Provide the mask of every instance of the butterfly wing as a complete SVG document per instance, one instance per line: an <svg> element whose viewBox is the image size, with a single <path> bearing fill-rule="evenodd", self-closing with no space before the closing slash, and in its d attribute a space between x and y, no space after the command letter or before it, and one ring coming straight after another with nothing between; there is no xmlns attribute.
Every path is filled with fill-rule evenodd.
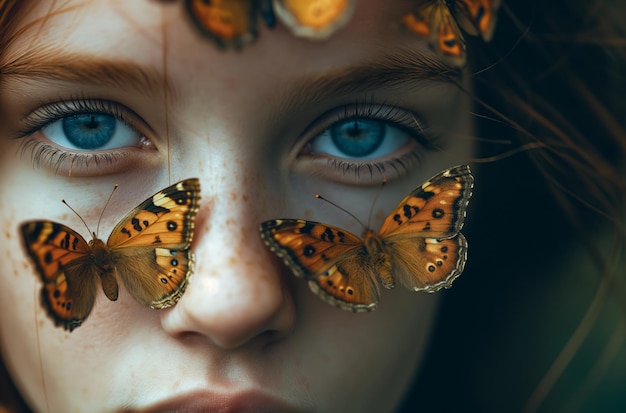
<svg viewBox="0 0 626 413"><path fill-rule="evenodd" d="M93 306L95 299L97 273L94 266L89 262L90 247L83 237L68 227L58 223L47 221L32 221L22 224L21 231L25 249L32 260L43 282L42 295L42 302L50 317L54 320L56 325L63 325L65 329L72 330L81 325L82 321L88 316Z"/></svg>
<svg viewBox="0 0 626 413"><path fill-rule="evenodd" d="M467 255L467 243L460 231L462 227L474 182L469 166L463 164L444 171L423 184L404 198L392 213L387 218L381 228L380 233L392 262L392 272L401 284L412 290L421 290L432 292L451 285L452 281L463 271Z"/></svg>
<svg viewBox="0 0 626 413"><path fill-rule="evenodd" d="M257 25L258 1L242 0L223 0L217 1L195 0L186 0L187 11L193 21L203 34L211 39L221 48L234 48L239 49L255 40L258 35Z"/></svg>
<svg viewBox="0 0 626 413"><path fill-rule="evenodd" d="M479 35L486 41L490 41L493 35L497 18L497 12L500 5L500 0L459 0L455 2L455 14L458 24L468 33L474 35Z"/></svg>
<svg viewBox="0 0 626 413"><path fill-rule="evenodd" d="M273 4L275 13L288 28L297 36L316 39L326 39L350 21L355 9L356 0L316 0L312 1L290 0L273 0Z"/></svg>
<svg viewBox="0 0 626 413"><path fill-rule="evenodd" d="M393 236L399 236L443 239L453 237L461 230L472 191L474 180L468 165L463 165L451 168L437 175L417 188L401 201L395 209L385 220L380 230L380 235L385 238Z"/></svg>
<svg viewBox="0 0 626 413"><path fill-rule="evenodd" d="M401 237L386 239L387 248L393 258L392 263L392 270L395 278L408 289L416 291L436 292L442 288L449 288L453 282L463 271L467 256L467 241L459 232L456 236L446 239L442 239L415 237L411 238Z"/></svg>
<svg viewBox="0 0 626 413"><path fill-rule="evenodd" d="M177 183L155 194L125 216L113 230L107 244L111 251L118 272L129 292L141 303L156 308L166 308L176 303L184 291L193 268L193 254L189 249L193 236L194 222L200 200L200 184L198 179L192 178Z"/></svg>
<svg viewBox="0 0 626 413"><path fill-rule="evenodd" d="M430 2L421 5L416 9L408 13L402 18L402 22L409 31L427 39L429 43L429 47L452 65L459 68L465 64L466 51L465 44L462 34L451 13L447 5L445 0L431 0Z"/></svg>
<svg viewBox="0 0 626 413"><path fill-rule="evenodd" d="M302 220L281 219L266 221L260 225L261 236L270 249L276 253L295 274L308 280L311 290L333 305L352 311L369 311L375 309L379 295L379 290L371 267L361 254L363 243L361 239L355 235L335 227L321 223Z"/></svg>

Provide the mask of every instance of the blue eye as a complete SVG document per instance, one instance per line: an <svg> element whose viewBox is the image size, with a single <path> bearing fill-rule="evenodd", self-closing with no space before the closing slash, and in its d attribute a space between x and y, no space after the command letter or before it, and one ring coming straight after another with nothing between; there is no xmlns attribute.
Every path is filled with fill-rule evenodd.
<svg viewBox="0 0 626 413"><path fill-rule="evenodd" d="M411 137L409 133L400 128L391 126L386 121L369 118L352 118L336 122L312 139L309 143L310 150L314 154L325 154L336 157L343 158L371 159L388 156L404 146Z"/></svg>
<svg viewBox="0 0 626 413"><path fill-rule="evenodd" d="M73 145L82 149L97 149L107 144L112 138L116 129L116 120L109 115L97 114L84 114L68 117L62 120L62 127L66 137Z"/></svg>
<svg viewBox="0 0 626 413"><path fill-rule="evenodd" d="M42 133L51 141L59 146L69 149L78 150L102 150L133 146L137 146L142 136L136 130L114 116L104 113L85 113L67 116L50 123L41 129Z"/></svg>

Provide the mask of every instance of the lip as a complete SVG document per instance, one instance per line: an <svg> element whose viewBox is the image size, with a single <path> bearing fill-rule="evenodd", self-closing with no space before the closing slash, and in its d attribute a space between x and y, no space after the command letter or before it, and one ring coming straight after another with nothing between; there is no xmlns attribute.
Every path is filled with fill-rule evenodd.
<svg viewBox="0 0 626 413"><path fill-rule="evenodd" d="M224 393L216 393L203 391L188 394L168 399L143 409L132 411L139 413L164 413L168 412L185 413L194 413L198 412L213 413L301 413L301 411L284 401L256 391L250 391L230 394Z"/></svg>

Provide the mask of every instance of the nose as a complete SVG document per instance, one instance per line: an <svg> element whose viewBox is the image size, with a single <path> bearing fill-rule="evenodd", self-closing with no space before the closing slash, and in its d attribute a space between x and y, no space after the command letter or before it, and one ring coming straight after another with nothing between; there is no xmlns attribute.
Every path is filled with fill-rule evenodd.
<svg viewBox="0 0 626 413"><path fill-rule="evenodd" d="M186 291L176 305L160 317L165 332L175 336L197 335L206 337L217 346L226 349L233 349L254 342L266 342L282 336L290 330L295 320L295 310L292 296L277 261L263 244L258 229L258 214L252 201L239 199L235 202L229 197L217 196L211 203L210 211L201 207L197 217L193 249L196 256L195 271L191 277Z"/></svg>

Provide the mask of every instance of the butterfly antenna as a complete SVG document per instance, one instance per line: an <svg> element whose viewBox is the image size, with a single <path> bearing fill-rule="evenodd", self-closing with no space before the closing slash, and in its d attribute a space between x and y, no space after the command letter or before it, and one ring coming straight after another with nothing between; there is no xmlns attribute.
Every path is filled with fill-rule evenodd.
<svg viewBox="0 0 626 413"><path fill-rule="evenodd" d="M104 212L106 209L114 193L120 185L116 184L115 184L113 189L110 194L102 210L98 220L96 231L95 236L96 234L96 239L99 232L99 228Z"/></svg>
<svg viewBox="0 0 626 413"><path fill-rule="evenodd" d="M360 220L353 214L344 208L325 198L321 195L320 194L316 194L315 196L316 198L324 201L332 205L347 214L355 220L362 226L364 230L365 230L369 229L363 224L361 220Z"/></svg>
<svg viewBox="0 0 626 413"><path fill-rule="evenodd" d="M383 179L381 185L372 203L369 214L368 219L368 227L371 227L372 219L373 212L376 204L382 192L383 188L386 184L388 179L384 178Z"/></svg>
<svg viewBox="0 0 626 413"><path fill-rule="evenodd" d="M87 228L88 232L91 232L88 225L78 212L71 207L65 200L66 199L62 199L62 203L66 205L72 212L74 212L85 226Z"/></svg>

